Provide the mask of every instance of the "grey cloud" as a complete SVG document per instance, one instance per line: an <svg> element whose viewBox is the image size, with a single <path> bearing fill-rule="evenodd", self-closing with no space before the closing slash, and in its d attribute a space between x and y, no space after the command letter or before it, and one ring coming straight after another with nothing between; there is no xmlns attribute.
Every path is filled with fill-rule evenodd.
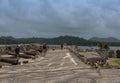
<svg viewBox="0 0 120 83"><path fill-rule="evenodd" d="M62 35L71 35L80 36L88 38L94 36L104 36L102 37L109 36L113 36L117 37L120 24L119 22L120 22L119 18L120 18L119 13L120 15L120 7L119 5L120 1L118 0L71 0L0 0L0 35L11 35L17 37L28 37L32 36L43 37L52 37Z"/></svg>

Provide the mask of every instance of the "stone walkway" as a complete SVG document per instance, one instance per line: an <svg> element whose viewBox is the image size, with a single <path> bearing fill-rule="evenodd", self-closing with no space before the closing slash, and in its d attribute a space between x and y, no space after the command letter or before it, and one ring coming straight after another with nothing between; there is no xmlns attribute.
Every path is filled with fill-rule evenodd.
<svg viewBox="0 0 120 83"><path fill-rule="evenodd" d="M96 69L92 69L87 65L81 62L77 57L70 54L68 50L58 50L52 51L53 50L49 51L45 57L40 57L37 59L33 61L31 60L28 64L20 65L15 66L5 67L1 69L0 70L0 83L120 83L120 69L112 69L114 70L106 69L100 70L100 72Z"/></svg>

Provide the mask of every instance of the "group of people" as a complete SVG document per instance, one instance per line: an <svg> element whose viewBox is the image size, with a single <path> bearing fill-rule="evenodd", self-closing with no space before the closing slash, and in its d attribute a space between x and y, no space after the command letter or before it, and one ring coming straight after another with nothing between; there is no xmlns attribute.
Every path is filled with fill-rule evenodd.
<svg viewBox="0 0 120 83"><path fill-rule="evenodd" d="M103 60L99 61L96 61L94 65L95 65L95 68L103 67L104 65L105 64L108 68L109 66L109 60L107 58L105 62Z"/></svg>

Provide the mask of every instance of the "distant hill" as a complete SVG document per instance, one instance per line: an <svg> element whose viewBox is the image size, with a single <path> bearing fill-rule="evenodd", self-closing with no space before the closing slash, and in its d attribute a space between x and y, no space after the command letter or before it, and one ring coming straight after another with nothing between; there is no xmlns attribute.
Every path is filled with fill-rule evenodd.
<svg viewBox="0 0 120 83"><path fill-rule="evenodd" d="M53 44L53 42L59 44L64 43L71 44L75 44L80 45L78 44L85 45L86 42L86 44L90 42L89 41L83 38L81 38L73 36L59 36L61 37L52 38L51 40Z"/></svg>
<svg viewBox="0 0 120 83"><path fill-rule="evenodd" d="M18 42L18 40L17 39L12 37L13 36L1 36L0 39L0 44L17 44Z"/></svg>
<svg viewBox="0 0 120 83"><path fill-rule="evenodd" d="M70 45L74 45L72 44L77 45L89 45L91 42L83 38L76 37L72 36L61 36L53 38L39 38L35 37L29 38L14 38L10 36L5 37L7 36L2 36L4 37L0 37L0 44L17 44L24 43L22 44L36 43L44 43L44 42L48 44L59 44L66 43Z"/></svg>
<svg viewBox="0 0 120 83"><path fill-rule="evenodd" d="M111 37L107 38L102 38L94 37L89 40L83 38L72 36L67 36L69 35L65 36L61 36L53 38L41 38L37 37L27 38L16 38L9 36L1 36L0 39L0 43L1 45L6 44L23 44L38 43L45 43L53 45L59 45L65 43L67 43L69 45L73 45L88 46L95 46L100 42L106 42L108 45L113 46L120 46L120 40L119 40L116 38Z"/></svg>
<svg viewBox="0 0 120 83"><path fill-rule="evenodd" d="M112 37L105 38L93 37L88 40L92 41L105 42L120 42L120 40L116 38Z"/></svg>

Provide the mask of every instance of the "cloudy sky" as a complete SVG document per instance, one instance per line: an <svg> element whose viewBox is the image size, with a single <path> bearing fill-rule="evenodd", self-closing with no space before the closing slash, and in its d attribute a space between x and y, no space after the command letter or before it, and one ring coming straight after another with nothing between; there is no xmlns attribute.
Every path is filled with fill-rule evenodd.
<svg viewBox="0 0 120 83"><path fill-rule="evenodd" d="M4 36L23 37L54 37L62 35L70 35L77 36L81 37L88 38L95 36L102 37L115 37L120 39L120 0L0 0L0 36Z"/></svg>

